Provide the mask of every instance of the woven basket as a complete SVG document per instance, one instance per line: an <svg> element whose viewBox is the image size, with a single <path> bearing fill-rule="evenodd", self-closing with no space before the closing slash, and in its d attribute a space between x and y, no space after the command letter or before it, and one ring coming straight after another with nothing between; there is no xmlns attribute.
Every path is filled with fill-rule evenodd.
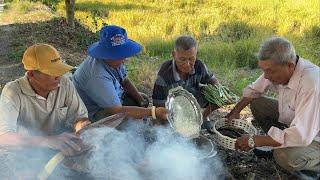
<svg viewBox="0 0 320 180"><path fill-rule="evenodd" d="M228 123L226 119L221 119L216 121L215 121L213 129L216 135L218 143L222 146L229 149L234 150L235 150L235 145L236 139L223 135L217 130L220 128L225 127L229 127L231 126L242 129L243 130L247 133L251 135L256 135L257 133L257 129L252 125L246 121L244 120L238 119L234 119L230 122L232 123Z"/></svg>

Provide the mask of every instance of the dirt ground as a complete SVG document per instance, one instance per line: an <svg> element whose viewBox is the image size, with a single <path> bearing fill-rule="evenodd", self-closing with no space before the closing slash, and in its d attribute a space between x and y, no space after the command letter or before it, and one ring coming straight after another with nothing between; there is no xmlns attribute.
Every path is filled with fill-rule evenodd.
<svg viewBox="0 0 320 180"><path fill-rule="evenodd" d="M2 25L0 24L0 72L0 91L1 93L3 86L4 88L5 83L13 80L17 78L22 76L24 72L22 64L19 62L10 61L8 55L8 53L10 49L10 42L12 29L13 27L9 25Z"/></svg>
<svg viewBox="0 0 320 180"><path fill-rule="evenodd" d="M264 179L297 179L296 177L281 169L272 159L260 158L256 157L253 153L242 153L226 149L218 145L215 136L210 134L205 135L209 137L216 143L218 154L228 170L231 174L230 179L246 179L250 180L257 179L255 180ZM14 44L12 44L12 39L17 38L17 34L25 33L24 36L30 35L36 25L29 25L17 26L4 24L0 24L0 92L6 83L17 78L22 76L24 72L21 62L16 60L14 61L9 58L10 49L14 48ZM67 44L60 38L54 37L56 34L52 33L51 42L60 52L63 58L71 65L78 65L86 55L84 50L75 50ZM220 109L214 112L211 117L212 121L224 117L231 107L228 108ZM245 110L240 116L244 119L252 120L252 118L249 110ZM31 44L34 43L34 40L27 43ZM50 23L58 23L53 21ZM68 39L68 36L64 37Z"/></svg>
<svg viewBox="0 0 320 180"><path fill-rule="evenodd" d="M60 19L55 19L47 22L37 23L13 24L7 24L0 21L0 94L3 88L6 83L13 80L23 76L25 72L21 61L24 50L29 46L35 43L47 43L52 45L57 48L61 55L64 60L69 64L75 66L80 64L86 55L84 50L80 48L74 47L75 43L71 40L75 38L72 33L68 31L68 28L65 28L64 31L58 28L49 32L49 28L58 27L62 28L65 26L65 22ZM80 31L86 31L83 27ZM92 37L94 35L90 34L87 36ZM25 42L25 44L21 45L21 42ZM82 35L86 36L87 35L83 33ZM69 42L65 39L70 39Z"/></svg>

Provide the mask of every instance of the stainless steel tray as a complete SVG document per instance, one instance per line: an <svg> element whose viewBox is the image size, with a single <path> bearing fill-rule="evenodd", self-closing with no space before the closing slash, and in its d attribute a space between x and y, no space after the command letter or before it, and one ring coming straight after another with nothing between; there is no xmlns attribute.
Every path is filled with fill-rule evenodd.
<svg viewBox="0 0 320 180"><path fill-rule="evenodd" d="M180 86L169 90L169 94L166 101L165 106L168 111L168 120L171 126L175 131L184 136L190 138L198 137L200 135L201 125L203 121L202 119L202 115L200 107L195 97L190 93L186 90ZM192 129L192 132L188 132L188 129Z"/></svg>

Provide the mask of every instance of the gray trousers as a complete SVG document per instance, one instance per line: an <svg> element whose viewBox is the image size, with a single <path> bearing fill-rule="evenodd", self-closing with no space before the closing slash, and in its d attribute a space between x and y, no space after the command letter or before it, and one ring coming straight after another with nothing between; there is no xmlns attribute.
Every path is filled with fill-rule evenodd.
<svg viewBox="0 0 320 180"><path fill-rule="evenodd" d="M305 147L291 147L285 148L275 149L273 153L275 159L278 164L285 169L291 172L303 170L315 171L320 173L320 143L315 141L314 140L311 144ZM267 133L269 129L273 126L284 129L288 127L284 124L278 122L279 115L278 108L278 102L277 100L265 97L262 97L255 99L251 102L250 107L253 115L255 119L264 131Z"/></svg>

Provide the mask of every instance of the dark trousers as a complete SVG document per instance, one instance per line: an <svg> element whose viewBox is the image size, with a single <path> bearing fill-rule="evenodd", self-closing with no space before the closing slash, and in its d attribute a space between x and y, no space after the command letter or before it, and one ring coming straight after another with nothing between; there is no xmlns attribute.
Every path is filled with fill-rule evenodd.
<svg viewBox="0 0 320 180"><path fill-rule="evenodd" d="M287 170L291 172L305 170L317 173L320 173L320 142L313 141L310 145L303 147L290 147L284 148L274 149L273 155L276 162L282 167ZM253 115L255 119L264 131L267 133L271 126L277 127L280 129L284 129L288 127L285 124L278 122L279 115L278 108L278 101L274 99L265 97L262 97L255 99L251 102L250 107Z"/></svg>
<svg viewBox="0 0 320 180"><path fill-rule="evenodd" d="M271 127L272 126L277 127L280 129L284 129L288 126L282 123L278 122L279 115L278 106L278 101L272 98L265 97L261 97L256 99L255 99L251 102L250 107L250 108L255 119L261 127L266 134Z"/></svg>

